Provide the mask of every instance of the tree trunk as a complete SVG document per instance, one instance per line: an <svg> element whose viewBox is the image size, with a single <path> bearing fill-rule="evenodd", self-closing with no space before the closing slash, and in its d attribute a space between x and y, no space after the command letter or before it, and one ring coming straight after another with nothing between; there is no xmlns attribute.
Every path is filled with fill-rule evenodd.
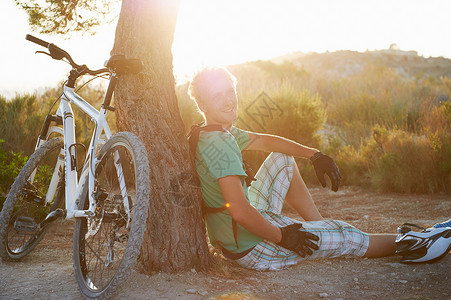
<svg viewBox="0 0 451 300"><path fill-rule="evenodd" d="M151 196L147 228L139 260L142 264L145 272L164 271L179 271L194 267L198 269L207 264L208 252L200 207L201 198L199 189L195 187L189 156L189 149L184 134L184 127L179 111L175 91L175 82L173 74L171 49L177 16L179 1L175 0L122 0L122 7L117 27L112 55L122 54L129 58L140 58L144 65L144 71L137 75L127 75L121 77L115 92L116 117L118 130L132 132L139 136L147 148L151 173Z"/></svg>

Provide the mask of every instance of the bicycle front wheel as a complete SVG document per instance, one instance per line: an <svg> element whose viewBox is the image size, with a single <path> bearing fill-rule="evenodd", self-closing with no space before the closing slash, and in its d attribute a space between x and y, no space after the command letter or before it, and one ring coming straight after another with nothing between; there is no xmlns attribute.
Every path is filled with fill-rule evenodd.
<svg viewBox="0 0 451 300"><path fill-rule="evenodd" d="M95 185L94 190L95 216L76 220L74 236L74 269L79 288L85 298L107 298L111 296L120 283L126 279L133 268L139 254L146 225L150 192L149 167L146 150L140 140L134 135L128 132L120 132L111 137L100 150L98 157L99 162L95 169ZM79 204L80 208L86 209L90 206L87 195Z"/></svg>
<svg viewBox="0 0 451 300"><path fill-rule="evenodd" d="M61 206L64 200L64 159L63 138L53 138L41 146L31 155L15 180L7 196L0 214L0 255L3 260L10 260L14 261L19 260L31 252L43 237L47 226L43 227L41 223L50 212Z"/></svg>

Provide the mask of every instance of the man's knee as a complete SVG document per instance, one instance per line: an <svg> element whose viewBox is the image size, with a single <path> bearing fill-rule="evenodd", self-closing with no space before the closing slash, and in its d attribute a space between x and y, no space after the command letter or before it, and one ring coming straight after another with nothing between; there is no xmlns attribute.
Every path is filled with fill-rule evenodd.
<svg viewBox="0 0 451 300"><path fill-rule="evenodd" d="M294 162L294 158L291 156L283 153L277 152L273 152L271 153L270 153L266 160L268 163L272 163L283 164L288 166L292 166Z"/></svg>
<svg viewBox="0 0 451 300"><path fill-rule="evenodd" d="M345 254L350 254L358 256L362 256L365 252L368 246L369 242L369 238L367 234L363 232L351 225L345 222L336 220L335 222L339 227L342 233L343 240L343 244L342 246L345 250Z"/></svg>

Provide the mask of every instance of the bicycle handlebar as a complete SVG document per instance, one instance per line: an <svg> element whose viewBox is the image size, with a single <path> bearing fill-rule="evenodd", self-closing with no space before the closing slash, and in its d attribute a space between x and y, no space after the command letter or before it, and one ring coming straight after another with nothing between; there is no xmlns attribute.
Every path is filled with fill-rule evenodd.
<svg viewBox="0 0 451 300"><path fill-rule="evenodd" d="M27 34L25 38L27 40L42 46L46 48L49 48L50 43L44 41L40 39L29 34Z"/></svg>
<svg viewBox="0 0 451 300"><path fill-rule="evenodd" d="M66 58L69 62L72 67L78 71L79 75L87 74L92 75L96 75L110 72L109 68L104 68L96 70L91 70L85 65L80 65L76 64L69 54L69 53L55 45L42 40L29 34L27 34L25 38L27 40L37 44L48 49L50 53L45 53L49 55L54 59L59 60Z"/></svg>

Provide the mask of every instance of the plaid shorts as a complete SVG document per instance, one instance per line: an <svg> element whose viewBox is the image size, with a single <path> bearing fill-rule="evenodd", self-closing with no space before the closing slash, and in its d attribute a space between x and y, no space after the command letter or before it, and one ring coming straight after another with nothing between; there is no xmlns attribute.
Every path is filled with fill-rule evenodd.
<svg viewBox="0 0 451 300"><path fill-rule="evenodd" d="M256 179L249 188L249 201L263 216L266 220L275 225L281 227L295 223L302 223L303 229L317 235L320 240L316 242L320 248L311 255L303 258L294 252L284 248L272 242L265 240L256 245L254 249L242 258L235 260L238 264L249 269L266 270L278 270L296 264L301 261L322 258L331 258L343 256L355 256L360 257L364 255L369 245L369 236L343 221L331 220L303 222L281 215L282 205L293 175L293 157L279 153L271 153L264 162L255 177Z"/></svg>

